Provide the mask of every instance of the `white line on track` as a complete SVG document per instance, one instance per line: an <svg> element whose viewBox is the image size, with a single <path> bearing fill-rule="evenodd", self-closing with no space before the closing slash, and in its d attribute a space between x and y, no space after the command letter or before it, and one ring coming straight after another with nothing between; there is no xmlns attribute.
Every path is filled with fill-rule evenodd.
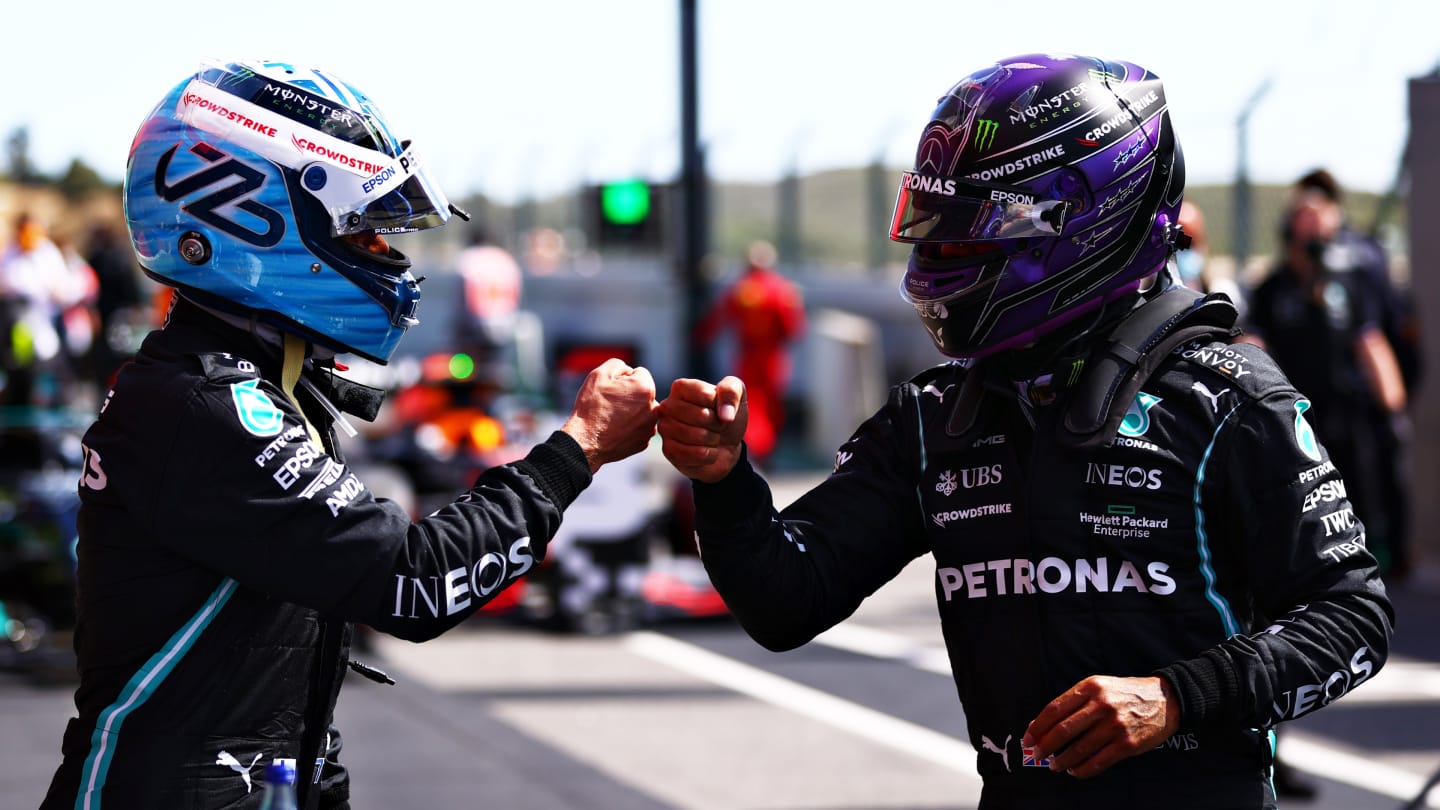
<svg viewBox="0 0 1440 810"><path fill-rule="evenodd" d="M919 670L948 677L953 676L948 656L943 648L924 645L904 636L851 623L837 625L814 639L815 643L869 657L901 662Z"/></svg>
<svg viewBox="0 0 1440 810"><path fill-rule="evenodd" d="M696 677L942 766L979 782L975 764L976 752L969 743L834 696L678 640L650 632L637 632L626 637L626 648L635 653Z"/></svg>
<svg viewBox="0 0 1440 810"><path fill-rule="evenodd" d="M1316 737L1286 730L1281 737L1280 747L1285 760L1298 769L1375 793L1406 801L1413 799L1424 786L1427 778L1354 754L1341 751L1318 741ZM1440 808L1440 789L1433 790L1423 807Z"/></svg>
<svg viewBox="0 0 1440 810"><path fill-rule="evenodd" d="M1327 745L1316 736L1287 730L1281 744L1285 758L1298 769L1380 795L1405 800L1412 799L1423 788L1426 777ZM951 667L943 649L922 644L904 636L852 623L837 626L818 636L815 643L874 658L900 662L919 670L950 677ZM1440 700L1440 666L1424 661L1392 659L1373 679L1326 710L1396 702L1429 702ZM1426 807L1440 808L1440 787L1428 799Z"/></svg>
<svg viewBox="0 0 1440 810"><path fill-rule="evenodd" d="M869 657L900 662L919 670L950 677L952 673L948 658L943 648L922 644L904 636L847 622L818 635L815 643ZM1335 707L1356 707L1362 704L1440 702L1440 665L1430 662L1392 657L1377 675L1336 703Z"/></svg>

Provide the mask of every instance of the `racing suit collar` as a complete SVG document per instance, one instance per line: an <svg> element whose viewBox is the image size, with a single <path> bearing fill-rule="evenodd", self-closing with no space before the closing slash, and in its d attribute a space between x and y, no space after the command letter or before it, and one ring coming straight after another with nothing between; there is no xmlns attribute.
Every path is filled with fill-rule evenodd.
<svg viewBox="0 0 1440 810"><path fill-rule="evenodd" d="M224 322L248 333L274 353L283 353L287 333L283 332L272 325L264 322L253 316L248 318L210 307L202 303L184 298L195 306ZM329 361L334 359L336 353L327 347L307 342L306 351L307 358L319 361Z"/></svg>
<svg viewBox="0 0 1440 810"><path fill-rule="evenodd" d="M280 377L285 333L263 322L218 310L200 303L178 292L167 322L167 329L172 324L177 328L200 329L218 336L217 345L229 350L247 351L244 347L252 344L259 352L252 359L261 366L263 377L278 381ZM384 397L382 390L344 379L333 372L334 353L311 343L302 379L312 384L307 387L327 411L352 415L368 422L376 418Z"/></svg>
<svg viewBox="0 0 1440 810"><path fill-rule="evenodd" d="M1101 306L1093 316L1044 336L1033 344L970 362L947 426L947 433L953 436L966 435L976 424L983 399L988 395L1014 400L1033 429L1037 422L1036 409L1055 404L1079 381L1087 359L1108 333L1146 301L1144 294L1136 293Z"/></svg>

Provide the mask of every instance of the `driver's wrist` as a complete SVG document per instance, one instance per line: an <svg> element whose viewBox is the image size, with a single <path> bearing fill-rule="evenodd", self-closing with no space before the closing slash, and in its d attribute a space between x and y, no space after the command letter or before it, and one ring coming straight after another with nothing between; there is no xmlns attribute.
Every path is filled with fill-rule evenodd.
<svg viewBox="0 0 1440 810"><path fill-rule="evenodd" d="M592 475L597 473L603 462L600 458L598 442L595 437L594 431L589 428L588 424L577 416L572 415L559 429L574 440L583 453Z"/></svg>

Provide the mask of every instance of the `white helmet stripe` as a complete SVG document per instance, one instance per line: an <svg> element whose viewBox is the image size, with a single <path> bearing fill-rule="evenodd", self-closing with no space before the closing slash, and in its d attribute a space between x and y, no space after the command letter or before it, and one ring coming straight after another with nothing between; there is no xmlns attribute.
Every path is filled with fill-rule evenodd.
<svg viewBox="0 0 1440 810"><path fill-rule="evenodd" d="M180 120L223 139L236 143L292 169L319 160L362 177L371 177L395 162L393 157L331 136L311 127L300 126L291 119L216 88L198 78L191 82L179 99L175 113ZM294 150L282 148L287 141Z"/></svg>

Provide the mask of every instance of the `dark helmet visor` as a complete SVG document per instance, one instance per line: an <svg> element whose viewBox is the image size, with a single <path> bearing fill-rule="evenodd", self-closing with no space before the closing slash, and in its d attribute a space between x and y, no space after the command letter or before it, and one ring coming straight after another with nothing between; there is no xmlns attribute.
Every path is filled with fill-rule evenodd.
<svg viewBox="0 0 1440 810"><path fill-rule="evenodd" d="M891 240L910 243L981 240L1061 235L1069 208L1067 201L1041 198L1026 188L988 183L959 177L903 172L890 232Z"/></svg>

